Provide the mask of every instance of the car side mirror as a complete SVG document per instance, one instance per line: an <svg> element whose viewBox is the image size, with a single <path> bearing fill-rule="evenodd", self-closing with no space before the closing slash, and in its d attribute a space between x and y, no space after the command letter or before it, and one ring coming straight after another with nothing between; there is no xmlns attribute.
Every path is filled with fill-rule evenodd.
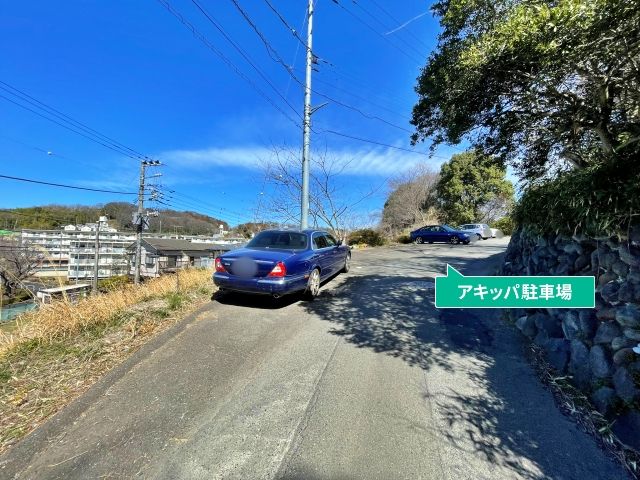
<svg viewBox="0 0 640 480"><path fill-rule="evenodd" d="M338 243L335 245L340 246L343 244L343 241L340 239L338 239L337 242Z"/></svg>

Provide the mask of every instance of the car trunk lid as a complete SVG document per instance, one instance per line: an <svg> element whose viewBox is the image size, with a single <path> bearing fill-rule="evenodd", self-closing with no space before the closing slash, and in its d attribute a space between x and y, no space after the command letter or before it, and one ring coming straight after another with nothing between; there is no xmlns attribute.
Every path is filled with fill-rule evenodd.
<svg viewBox="0 0 640 480"><path fill-rule="evenodd" d="M278 262L283 262L294 254L289 250L261 249L243 249L226 254L221 257L222 264L229 273L236 276L247 278L266 277L271 272Z"/></svg>

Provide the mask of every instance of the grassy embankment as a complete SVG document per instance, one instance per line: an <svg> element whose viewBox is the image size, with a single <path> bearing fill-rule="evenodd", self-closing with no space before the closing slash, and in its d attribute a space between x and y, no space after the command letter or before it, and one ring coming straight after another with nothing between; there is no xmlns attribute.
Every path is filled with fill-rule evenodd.
<svg viewBox="0 0 640 480"><path fill-rule="evenodd" d="M213 291L209 270L191 269L180 272L180 292L176 291L176 276L166 276L151 280L139 286L125 285L106 293L86 298L75 304L64 301L55 302L23 316L9 329L0 330L0 454L49 417L85 391L108 371L123 361L154 335L170 327L190 312L209 300Z"/></svg>

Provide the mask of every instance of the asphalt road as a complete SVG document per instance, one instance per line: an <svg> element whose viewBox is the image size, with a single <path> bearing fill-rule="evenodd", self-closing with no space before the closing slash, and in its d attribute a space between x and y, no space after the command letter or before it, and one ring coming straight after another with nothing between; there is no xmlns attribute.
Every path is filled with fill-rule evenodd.
<svg viewBox="0 0 640 480"><path fill-rule="evenodd" d="M353 252L353 271L328 282L314 303L285 298L281 302L226 294L146 346L80 398L0 458L0 478L92 479L107 478L214 479L328 479L625 479L624 471L598 449L595 442L558 411L550 394L543 389L524 359L522 338L493 311L436 310L433 305L432 279L450 263L465 274L491 274L499 267L506 240L486 240L468 246L416 245Z"/></svg>

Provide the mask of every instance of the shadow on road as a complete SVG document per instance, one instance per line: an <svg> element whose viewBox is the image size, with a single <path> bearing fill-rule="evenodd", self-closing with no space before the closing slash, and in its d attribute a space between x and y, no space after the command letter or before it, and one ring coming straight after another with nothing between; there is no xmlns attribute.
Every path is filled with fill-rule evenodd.
<svg viewBox="0 0 640 480"><path fill-rule="evenodd" d="M226 305L231 305L241 307L272 310L285 308L298 302L306 302L302 292L298 292L290 294L277 298L267 295L246 294L228 291L215 291L210 300ZM323 281L321 285L323 288L338 276L337 274Z"/></svg>
<svg viewBox="0 0 640 480"><path fill-rule="evenodd" d="M399 358L428 372L435 369L442 387L427 391L423 395L437 410L443 423L431 426L439 438L443 438L466 458L473 457L508 470L517 478L535 479L550 478L617 478L613 464L601 461L603 456L592 441L583 437L576 443L575 427L558 412L550 396L542 388L524 359L522 338L499 319L499 312L490 310L437 310L434 305L433 277L404 277L400 271L393 275L386 271L382 274L350 275L336 293L326 292L316 302L305 304L306 310L331 323L330 332L355 346ZM457 256L456 266L469 274L476 274L488 260L463 261ZM584 451L585 446L591 449L591 454Z"/></svg>
<svg viewBox="0 0 640 480"><path fill-rule="evenodd" d="M254 295L231 292L218 292L212 296L212 300L225 305L231 305L241 307L272 310L285 308L301 300L301 294L293 294L281 297L276 299L268 295Z"/></svg>

